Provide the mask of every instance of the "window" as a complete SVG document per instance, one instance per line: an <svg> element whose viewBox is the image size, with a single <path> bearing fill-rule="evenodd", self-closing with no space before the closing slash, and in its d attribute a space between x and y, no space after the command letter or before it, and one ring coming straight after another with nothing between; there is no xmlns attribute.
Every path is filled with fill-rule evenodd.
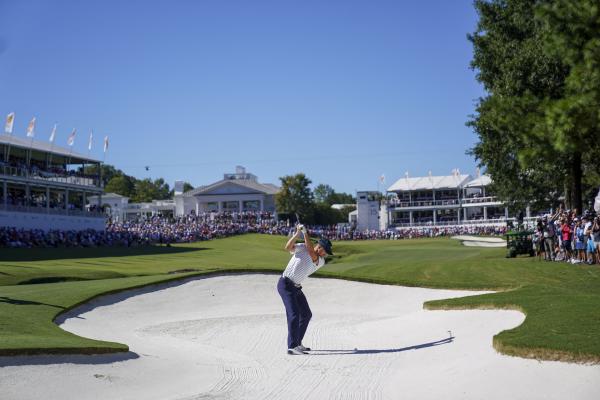
<svg viewBox="0 0 600 400"><path fill-rule="evenodd" d="M243 201L243 210L246 211L259 211L260 209L260 201L258 200L251 200L247 201Z"/></svg>
<svg viewBox="0 0 600 400"><path fill-rule="evenodd" d="M238 211L239 203L238 201L225 201L227 202L223 202L223 210L228 211Z"/></svg>

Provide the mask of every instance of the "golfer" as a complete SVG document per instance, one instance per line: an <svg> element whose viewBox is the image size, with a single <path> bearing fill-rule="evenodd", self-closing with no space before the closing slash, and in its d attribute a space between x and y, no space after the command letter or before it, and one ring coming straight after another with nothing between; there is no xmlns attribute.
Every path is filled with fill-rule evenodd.
<svg viewBox="0 0 600 400"><path fill-rule="evenodd" d="M312 314L305 296L302 291L301 283L310 275L325 264L325 258L327 254L332 255L331 241L321 238L314 247L304 226L298 225L294 234L288 241L285 248L292 256L277 285L277 289L285 305L288 328L287 349L288 354L297 355L306 354L310 349L301 344L311 318ZM295 243L302 232L304 239L304 243Z"/></svg>

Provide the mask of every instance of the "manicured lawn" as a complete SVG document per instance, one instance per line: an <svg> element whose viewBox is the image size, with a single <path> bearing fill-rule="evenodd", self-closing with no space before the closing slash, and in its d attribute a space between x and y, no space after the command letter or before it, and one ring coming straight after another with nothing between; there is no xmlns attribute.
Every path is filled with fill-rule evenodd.
<svg viewBox="0 0 600 400"><path fill-rule="evenodd" d="M501 308L517 309L527 314L525 322L517 328L499 333L493 339L494 347L504 353L534 358L592 362L600 362L600 267L541 262L528 258L505 259L505 249L463 247L460 242L449 239L417 239L398 241L334 242L334 256L318 275L386 284L456 289L492 289L501 291L493 294L429 302L424 305L429 309ZM225 239L169 247L82 249L0 249L0 354L71 353L95 353L127 350L126 344L103 342L82 338L61 330L52 321L61 312L103 293L199 274L238 270L281 271L288 261L288 254L282 250L286 238L266 235L246 235Z"/></svg>

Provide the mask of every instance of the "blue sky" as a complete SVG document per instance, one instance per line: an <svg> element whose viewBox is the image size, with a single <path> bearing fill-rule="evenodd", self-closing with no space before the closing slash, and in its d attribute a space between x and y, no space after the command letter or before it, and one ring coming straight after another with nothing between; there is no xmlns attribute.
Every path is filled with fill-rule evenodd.
<svg viewBox="0 0 600 400"><path fill-rule="evenodd" d="M465 173L475 174L476 162L464 152L476 142L476 136L465 124L483 90L469 67L473 49L465 36L475 29L477 18L471 0L403 1L355 0L253 1L66 1L0 0L0 115L16 112L15 135L24 137L28 120L37 116L36 139L47 140L54 122L59 123L56 143L64 146L71 129L78 128L75 150L87 153L87 137L93 129L95 140L92 156L102 159L101 138L108 134L111 143L105 161L139 178L165 178L171 185L179 178L196 186L213 183L240 163L263 182L279 183L279 176L303 172L316 184L325 182L341 192L376 189L378 176L385 174L387 187L407 172L412 176L449 174L454 167Z"/></svg>

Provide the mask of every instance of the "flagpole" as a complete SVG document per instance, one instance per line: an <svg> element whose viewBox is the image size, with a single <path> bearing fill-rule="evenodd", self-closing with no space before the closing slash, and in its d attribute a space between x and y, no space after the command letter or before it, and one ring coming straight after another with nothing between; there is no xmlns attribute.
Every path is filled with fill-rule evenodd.
<svg viewBox="0 0 600 400"><path fill-rule="evenodd" d="M32 148L34 139L33 135L31 138L29 151L28 155L29 155L27 163L28 167L30 167L32 155Z"/></svg>
<svg viewBox="0 0 600 400"><path fill-rule="evenodd" d="M35 127L36 119L34 116L31 121L29 123L27 129L27 137L31 137L31 141L30 143L29 150L26 154L26 165L29 171L31 161L32 153L33 140L35 132Z"/></svg>
<svg viewBox="0 0 600 400"><path fill-rule="evenodd" d="M54 140L52 140L51 143L51 147L50 151L49 160L47 166L47 168L50 168L52 162L53 152L54 144Z"/></svg>

